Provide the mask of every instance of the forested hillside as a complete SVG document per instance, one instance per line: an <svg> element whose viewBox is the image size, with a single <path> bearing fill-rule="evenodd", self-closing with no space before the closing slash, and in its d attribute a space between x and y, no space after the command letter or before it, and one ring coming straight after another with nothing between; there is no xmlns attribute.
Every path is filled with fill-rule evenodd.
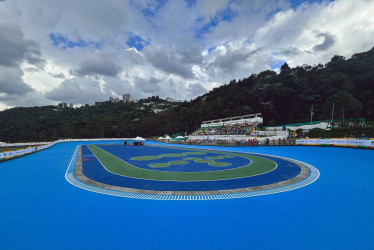
<svg viewBox="0 0 374 250"><path fill-rule="evenodd" d="M238 80L233 80L229 83L221 86L193 100L184 102L177 107L169 108L166 112L156 113L143 107L141 103L105 103L99 107L87 106L74 109L66 109L57 111L53 106L25 108L14 108L0 112L0 141L12 141L52 140L62 138L130 137L136 135L147 136L169 134L180 132L191 132L198 128L203 120L207 120L254 113L262 113L265 125L271 125L310 121L310 109L313 104L314 114L313 120L330 120L332 115L331 110L334 102L334 119L349 118L364 117L368 120L374 120L374 48L369 51L353 55L349 60L341 56L335 56L325 65L303 66L291 68L286 64L282 66L279 74L270 70ZM154 101L162 101L157 97L153 97Z"/></svg>

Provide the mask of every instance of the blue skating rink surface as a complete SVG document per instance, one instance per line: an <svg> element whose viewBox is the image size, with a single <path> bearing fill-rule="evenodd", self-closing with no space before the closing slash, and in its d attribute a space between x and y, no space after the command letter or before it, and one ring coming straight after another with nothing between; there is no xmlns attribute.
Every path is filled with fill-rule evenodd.
<svg viewBox="0 0 374 250"><path fill-rule="evenodd" d="M374 249L374 150L297 146L290 147L282 146L267 147L215 148L217 149L268 154L296 159L314 165L320 172L321 176L317 181L303 188L283 193L239 199L194 201L178 201L138 200L99 194L80 189L65 181L65 173L77 145L82 143L60 143L46 150L16 159L0 163L0 249Z"/></svg>

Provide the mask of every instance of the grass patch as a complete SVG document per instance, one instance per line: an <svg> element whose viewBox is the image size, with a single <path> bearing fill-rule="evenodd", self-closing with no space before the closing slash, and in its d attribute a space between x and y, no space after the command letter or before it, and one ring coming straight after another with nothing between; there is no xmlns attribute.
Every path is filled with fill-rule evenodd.
<svg viewBox="0 0 374 250"><path fill-rule="evenodd" d="M234 158L237 156L229 155L223 155L220 157L225 158Z"/></svg>
<svg viewBox="0 0 374 250"><path fill-rule="evenodd" d="M154 164L149 164L148 167L155 168L163 168L168 167L172 164L168 163L152 163Z"/></svg>
<svg viewBox="0 0 374 250"><path fill-rule="evenodd" d="M169 153L167 154L161 154L158 156L163 157L180 157L187 156L183 153Z"/></svg>
<svg viewBox="0 0 374 250"><path fill-rule="evenodd" d="M169 163L172 165L185 165L190 163L187 161L177 160L179 161L170 161Z"/></svg>
<svg viewBox="0 0 374 250"><path fill-rule="evenodd" d="M211 163L216 161L209 159L198 159L200 160L196 160L193 162L198 163Z"/></svg>
<svg viewBox="0 0 374 250"><path fill-rule="evenodd" d="M224 159L224 157L220 156L215 156L213 157L206 157L206 159L219 160Z"/></svg>
<svg viewBox="0 0 374 250"><path fill-rule="evenodd" d="M183 154L188 155L204 155L208 153L203 152L187 152Z"/></svg>
<svg viewBox="0 0 374 250"><path fill-rule="evenodd" d="M149 155L147 156L142 156L134 157L130 158L130 160L139 161L146 161L160 159L161 157L162 156Z"/></svg>
<svg viewBox="0 0 374 250"><path fill-rule="evenodd" d="M207 164L210 166L217 167L226 167L232 165L231 163L225 162L212 162Z"/></svg>
<svg viewBox="0 0 374 250"><path fill-rule="evenodd" d="M186 157L188 158L183 158L183 160L190 161L202 160L202 158L196 157Z"/></svg>

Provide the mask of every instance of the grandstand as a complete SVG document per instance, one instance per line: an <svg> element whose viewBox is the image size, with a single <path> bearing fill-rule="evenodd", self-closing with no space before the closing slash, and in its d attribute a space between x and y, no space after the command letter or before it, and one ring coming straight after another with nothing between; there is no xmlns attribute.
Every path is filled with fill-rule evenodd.
<svg viewBox="0 0 374 250"><path fill-rule="evenodd" d="M217 127L227 125L232 125L249 123L256 124L254 123L261 124L263 123L263 118L261 117L261 113L254 113L256 114L252 114L241 116L231 117L213 120L206 121L202 121L201 128L213 127Z"/></svg>
<svg viewBox="0 0 374 250"><path fill-rule="evenodd" d="M264 127L260 129L257 127L263 123L263 119L261 113L252 114L241 116L231 117L213 120L205 121L202 122L201 127L192 133L186 138L188 143L195 143L200 144L200 142L227 144L228 143L258 145L256 144L265 145L290 145L295 144L295 132L297 129L304 128L303 126L290 126L293 125L304 125L307 127L318 127L326 129L326 124L318 122L312 125L308 124L294 124L271 127Z"/></svg>
<svg viewBox="0 0 374 250"><path fill-rule="evenodd" d="M249 135L253 133L253 129L257 127L260 124L262 124L263 120L260 113L255 113L257 114L253 114L242 116L231 117L213 120L207 121L203 121L199 129L192 133L192 135Z"/></svg>
<svg viewBox="0 0 374 250"><path fill-rule="evenodd" d="M245 141L257 139L259 132L256 127L264 122L260 112L255 114L251 114L242 116L229 117L215 120L203 121L200 128L192 133L188 138L189 141L225 141L230 142L241 141Z"/></svg>

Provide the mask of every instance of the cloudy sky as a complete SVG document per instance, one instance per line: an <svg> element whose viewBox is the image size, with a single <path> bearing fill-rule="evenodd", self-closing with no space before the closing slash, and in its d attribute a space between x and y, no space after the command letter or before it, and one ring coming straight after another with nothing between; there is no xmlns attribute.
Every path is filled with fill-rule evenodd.
<svg viewBox="0 0 374 250"><path fill-rule="evenodd" d="M285 61L292 67L304 64L326 63L335 55L342 55L348 58L353 54L371 49L374 45L374 0L316 0L312 1L294 0L97 0L47 0L0 0L0 110L16 106L35 106L71 102L76 105L91 104L99 100L108 100L110 96L122 98L122 93L130 93L137 99L155 95L165 98L169 96L178 99L189 100L233 79L241 79L268 69L277 71Z"/></svg>

